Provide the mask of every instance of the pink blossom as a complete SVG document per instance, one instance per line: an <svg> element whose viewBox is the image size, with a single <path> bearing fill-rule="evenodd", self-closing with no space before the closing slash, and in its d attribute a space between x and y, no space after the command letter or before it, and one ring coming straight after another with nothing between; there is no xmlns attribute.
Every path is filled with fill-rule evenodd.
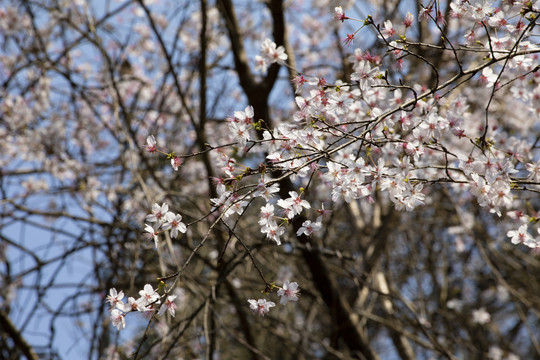
<svg viewBox="0 0 540 360"><path fill-rule="evenodd" d="M430 19L431 13L433 9L432 6L428 6L430 7L422 7L419 12L418 17L419 21L428 20Z"/></svg>
<svg viewBox="0 0 540 360"><path fill-rule="evenodd" d="M127 304L123 304L123 306L122 310L127 313L132 311L136 311L143 312L151 310L146 299L143 297L136 299L132 297L128 297L128 302Z"/></svg>
<svg viewBox="0 0 540 360"><path fill-rule="evenodd" d="M117 309L113 309L111 312L111 319L113 326L116 326L118 331L119 330L124 329L126 325L125 322L125 314L121 312L121 311Z"/></svg>
<svg viewBox="0 0 540 360"><path fill-rule="evenodd" d="M115 308L121 302L124 297L124 295L123 291L120 291L119 294L115 288L111 288L108 296L107 297L107 302L109 302L110 306L111 309Z"/></svg>
<svg viewBox="0 0 540 360"><path fill-rule="evenodd" d="M480 78L481 83L485 83L487 88L493 87L494 84L497 79L498 75L494 73L492 69L488 67L487 67L482 70L482 74Z"/></svg>
<svg viewBox="0 0 540 360"><path fill-rule="evenodd" d="M382 30L381 31L382 35L386 38L388 38L392 36L396 33L396 31L393 27L393 25L391 21L390 20L386 20L383 25L384 26Z"/></svg>
<svg viewBox="0 0 540 360"><path fill-rule="evenodd" d="M278 290L277 294L281 297L280 304L283 305L287 303L287 301L298 301L299 290L298 286L299 285L295 282L290 283L289 280L285 281L281 289Z"/></svg>
<svg viewBox="0 0 540 360"><path fill-rule="evenodd" d="M235 121L243 123L247 125L251 125L253 121L254 114L254 110L252 105L246 107L244 111L235 111L234 113Z"/></svg>
<svg viewBox="0 0 540 360"><path fill-rule="evenodd" d="M503 11L498 11L488 19L488 24L493 27L497 27L497 28L506 26L508 24L506 18L505 20L505 15Z"/></svg>
<svg viewBox="0 0 540 360"><path fill-rule="evenodd" d="M252 299L249 299L248 301L250 305L250 309L252 309L256 314L260 316L264 316L267 312L268 313L271 307L275 307L275 303L270 301L268 301L265 299L260 299L256 300Z"/></svg>
<svg viewBox="0 0 540 360"><path fill-rule="evenodd" d="M177 171L178 171L179 167L182 165L183 161L180 157L176 156L171 159L171 164L174 170Z"/></svg>
<svg viewBox="0 0 540 360"><path fill-rule="evenodd" d="M267 237L272 240L276 242L277 245L281 245L281 236L285 233L285 229L283 227L279 226L274 222L269 222L266 226L261 229L261 232L266 234Z"/></svg>
<svg viewBox="0 0 540 360"><path fill-rule="evenodd" d="M470 31L466 33L464 37L466 38L466 44L469 45L469 46L474 44L475 42L475 34L474 30L470 30Z"/></svg>
<svg viewBox="0 0 540 360"><path fill-rule="evenodd" d="M248 201L246 199L249 198L245 196L244 195L242 199L239 199L239 195L237 193L233 193L230 197L227 202L228 207L224 215L225 217L229 217L235 213L239 215L242 215L246 206L248 205Z"/></svg>
<svg viewBox="0 0 540 360"><path fill-rule="evenodd" d="M298 94L301 92L303 86L306 82L306 79L300 74L295 77L294 78L292 81L295 87L295 93Z"/></svg>
<svg viewBox="0 0 540 360"><path fill-rule="evenodd" d="M156 249L158 245L158 235L159 233L151 226L147 224L145 224L145 228L146 234L145 234L148 238L149 239L153 240L155 243Z"/></svg>
<svg viewBox="0 0 540 360"><path fill-rule="evenodd" d="M145 145L145 147L146 151L152 153L157 151L156 145L157 143L155 138L153 135L149 135L147 138L147 145Z"/></svg>
<svg viewBox="0 0 540 360"><path fill-rule="evenodd" d="M279 192L279 185L276 183L272 184L272 185L267 187L264 181L265 180L261 178L257 186L257 191L252 195L255 197L262 197L266 200L268 200L274 196L272 194Z"/></svg>
<svg viewBox="0 0 540 360"><path fill-rule="evenodd" d="M276 43L267 38L262 42L261 47L261 55L267 62L272 63L277 63L283 66L288 57L283 46L277 47Z"/></svg>
<svg viewBox="0 0 540 360"><path fill-rule="evenodd" d="M246 143L250 138L249 130L246 124L245 123L237 122L229 122L229 129L234 138L237 142L239 147L241 148L245 147Z"/></svg>
<svg viewBox="0 0 540 360"><path fill-rule="evenodd" d="M374 82L374 78L378 73L379 67L371 68L370 63L366 61L361 61L355 68L356 71L351 75L351 81L359 81L361 90L367 90L368 86L372 85Z"/></svg>
<svg viewBox="0 0 540 360"><path fill-rule="evenodd" d="M347 34L347 35L343 42L344 44L344 45L348 46L352 45L353 42L355 38L355 34Z"/></svg>
<svg viewBox="0 0 540 360"><path fill-rule="evenodd" d="M139 291L139 293L142 299L142 302L145 306L159 300L159 295L153 288L150 284L146 284L143 289L143 290Z"/></svg>
<svg viewBox="0 0 540 360"><path fill-rule="evenodd" d="M181 223L182 217L180 214L174 214L170 212L166 214L166 221L162 226L163 230L166 230L171 229L171 237L175 238L178 236L178 232L184 233L188 230L187 229L186 225L182 222Z"/></svg>
<svg viewBox="0 0 540 360"><path fill-rule="evenodd" d="M307 236L309 236L314 232L320 230L322 226L321 221L320 223L321 218L319 217L316 222L312 222L309 220L307 220L303 222L301 227L299 228L297 232L297 236L299 236L303 234Z"/></svg>
<svg viewBox="0 0 540 360"><path fill-rule="evenodd" d="M529 175L527 178L534 181L540 181L540 160L538 160L538 161L525 164L527 171L529 171Z"/></svg>
<svg viewBox="0 0 540 360"><path fill-rule="evenodd" d="M274 206L271 204L267 204L261 208L260 218L258 222L261 226L267 226L272 225L277 226L274 219Z"/></svg>
<svg viewBox="0 0 540 360"><path fill-rule="evenodd" d="M511 230L507 232L507 236L511 239L512 244L524 244L528 246L532 243L534 239L532 237L528 231L528 229L527 231L528 226L527 224L523 224L517 229L519 230Z"/></svg>
<svg viewBox="0 0 540 360"><path fill-rule="evenodd" d="M334 19L339 21L344 22L344 20L348 19L347 15L346 17L343 10L341 6L338 7L335 7L334 12Z"/></svg>
<svg viewBox="0 0 540 360"><path fill-rule="evenodd" d="M162 304L158 313L159 316L163 315L167 310L171 316L175 318L175 311L177 307L176 303L173 301L175 300L177 296L175 295L169 295L171 296L167 296L167 300Z"/></svg>
<svg viewBox="0 0 540 360"><path fill-rule="evenodd" d="M298 214L302 212L302 208L310 209L312 207L311 206L307 200L302 199L298 193L294 191L290 191L289 193L290 197L286 200L290 202L290 206L292 207L294 214Z"/></svg>
<svg viewBox="0 0 540 360"><path fill-rule="evenodd" d="M160 206L156 203L154 203L152 207L152 213L146 216L146 221L151 222L156 222L160 225L164 222L165 218L165 216L168 212L168 206L165 202Z"/></svg>
<svg viewBox="0 0 540 360"><path fill-rule="evenodd" d="M256 55L255 58L255 70L265 73L266 72L269 65L269 64L265 58L259 55Z"/></svg>
<svg viewBox="0 0 540 360"><path fill-rule="evenodd" d="M444 26L446 24L446 20L443 13L440 11L438 11L436 19L437 24L440 26Z"/></svg>
<svg viewBox="0 0 540 360"><path fill-rule="evenodd" d="M484 20L487 14L491 13L494 9L490 1L486 0L472 0L470 3L471 10L472 14L472 17L476 20Z"/></svg>
<svg viewBox="0 0 540 360"><path fill-rule="evenodd" d="M414 20L414 17L409 11L406 15L404 20L403 23L405 27L406 28L407 28L411 27Z"/></svg>

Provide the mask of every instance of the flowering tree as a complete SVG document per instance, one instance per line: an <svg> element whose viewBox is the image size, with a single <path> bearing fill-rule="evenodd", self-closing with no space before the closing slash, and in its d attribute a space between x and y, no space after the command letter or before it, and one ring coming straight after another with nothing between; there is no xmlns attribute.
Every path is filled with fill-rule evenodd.
<svg viewBox="0 0 540 360"><path fill-rule="evenodd" d="M7 1L0 9L1 75L0 142L2 278L0 352L3 358L58 358L80 353L91 359L154 358L374 358L535 358L540 356L538 275L540 162L540 78L536 27L540 4L531 1L365 2L265 2L136 0L106 1Z"/></svg>

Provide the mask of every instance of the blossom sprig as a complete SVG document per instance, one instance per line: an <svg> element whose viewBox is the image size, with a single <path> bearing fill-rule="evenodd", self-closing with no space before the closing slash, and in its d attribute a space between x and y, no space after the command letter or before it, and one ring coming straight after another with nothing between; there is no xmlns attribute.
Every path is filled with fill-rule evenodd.
<svg viewBox="0 0 540 360"><path fill-rule="evenodd" d="M179 168L183 163L183 159L179 156L172 152L166 152L157 148L157 141L153 135L149 135L146 140L146 145L143 146L147 152L152 153L158 153L162 154L166 156L168 160L170 160L172 168L177 172Z"/></svg>
<svg viewBox="0 0 540 360"><path fill-rule="evenodd" d="M280 305L286 305L288 301L298 301L298 297L300 294L299 285L295 282L291 282L288 280L286 280L281 288L273 283L271 284L267 284L267 288L265 289L265 293L270 293L274 289L278 289L277 294L280 298ZM275 307L275 303L271 301L267 301L266 299L249 299L248 302L251 310L256 314L260 316L265 316L270 310L270 308Z"/></svg>
<svg viewBox="0 0 540 360"><path fill-rule="evenodd" d="M339 82L330 86L321 75L310 82L301 74L294 79L295 90L303 94L295 97L297 109L290 124L281 123L272 129L263 129L263 141L252 141L249 133L254 121L242 121L251 118L251 106L236 114L230 129L239 146L245 146L248 140L254 144L249 151L265 153L267 162L271 162L273 168L288 172L291 180L301 182L311 173L324 181L334 202L361 200L373 204L376 191L386 192L397 210L413 211L417 207L429 203L429 183L442 181L459 182L468 186L461 186L477 198L480 205L497 214L511 209L513 202L511 191L516 189L516 179L512 176L523 151L491 147L491 136L481 136L471 165L461 161L462 154L471 149L466 148L479 132L465 120L472 114L467 109L467 99L460 98L451 101L422 84L411 86L392 86L381 59L357 48L351 58L353 73L349 83ZM214 201L216 206L231 207L230 213L242 214L246 206L257 197L262 197L267 201L261 208L259 222L263 234L280 245L290 220L308 207L302 206L304 199L300 197L274 200L263 181L259 183L258 190L249 196L239 193L238 183L254 173L239 170L236 160L222 152L224 178L235 178L234 184L220 183L219 198ZM407 12L402 24L397 25L388 20L381 24L375 24L371 15L364 20L363 26L372 25L377 29L381 39L392 52L397 61L402 61L415 49L403 34L414 24L414 16ZM461 68L464 75L482 74L479 80L495 90L513 71L519 76L532 73L534 61L528 53L522 57L510 57L505 71L497 71L501 76L494 76L495 64L489 63L473 68ZM479 10L464 2L464 10L471 19L477 17L499 32L513 32L511 25L518 26L513 19L503 17L501 12L487 12L488 5ZM487 35L495 50L516 41L518 50L536 48L533 44L516 38L515 34L508 37ZM510 82L514 92L533 111L538 112L536 102L532 104L531 97L538 98L518 86L526 82ZM305 220L301 227L294 230L298 236L308 236L319 228L319 221ZM419 20L431 20L442 25L438 9L423 8L418 16ZM528 170L531 181L540 178L540 165L530 162L522 165ZM355 153L346 147L365 137L367 145ZM341 142L338 149L331 141L345 134L351 137L350 144ZM335 20L342 21L351 19L338 6L334 14ZM368 124L362 138L354 132L359 128L352 126L363 122ZM487 160L476 154L478 149L487 154L498 154ZM514 160L502 161L504 152L516 154ZM402 89L408 89L414 96L407 99ZM449 165L453 156L459 164L453 168ZM265 41L266 49L278 49ZM460 3L456 2L450 6L457 11ZM456 148L464 150L453 153L446 149ZM501 139L507 143L517 143L512 139ZM484 48L480 52L485 54L490 52ZM472 30L478 26L475 19ZM354 38L358 30L348 37ZM497 53L508 56L502 50Z"/></svg>
<svg viewBox="0 0 540 360"><path fill-rule="evenodd" d="M161 297L158 292L161 287L154 289L151 284L146 284L143 289L139 291L139 298L129 297L127 302L123 301L124 295L123 291L118 292L115 288L111 288L106 299L110 306L109 310L112 324L119 330L125 329L126 325L125 317L128 313L137 311L142 313L147 318L151 317L154 313L158 305L161 304ZM177 296L169 295L161 306L158 312L160 316L167 312L174 317L177 306L174 302Z"/></svg>
<svg viewBox="0 0 540 360"><path fill-rule="evenodd" d="M261 231L268 239L275 241L277 245L281 245L281 238L285 233L285 225L288 224L290 219L301 213L303 209L310 209L311 207L310 203L293 190L289 192L290 197L285 199L278 199L277 204L281 209L282 217L275 215L275 209L273 204L268 203L261 208L259 220L258 222L261 227ZM318 224L314 223L312 226L311 223L304 222L302 231L311 234L311 232L318 230ZM282 220L280 224L275 220ZM280 191L276 188L271 191Z"/></svg>
<svg viewBox="0 0 540 360"><path fill-rule="evenodd" d="M154 203L152 207L152 212L146 216L146 222L154 223L154 227L146 224L145 230L148 237L155 241L156 249L158 245L158 235L161 233L157 230L161 228L164 231L169 230L171 237L176 238L179 232L182 233L187 233L187 226L182 221L182 215L169 211L168 204L164 203L161 205Z"/></svg>

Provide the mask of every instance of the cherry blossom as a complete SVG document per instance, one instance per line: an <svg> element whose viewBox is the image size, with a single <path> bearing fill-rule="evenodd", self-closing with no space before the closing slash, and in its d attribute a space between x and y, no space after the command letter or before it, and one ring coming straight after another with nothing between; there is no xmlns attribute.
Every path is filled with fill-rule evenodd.
<svg viewBox="0 0 540 360"><path fill-rule="evenodd" d="M390 20L386 20L383 25L384 26L382 30L381 31L382 35L386 38L389 38L396 34L396 30L395 30L391 21Z"/></svg>
<svg viewBox="0 0 540 360"><path fill-rule="evenodd" d="M253 107L251 106L247 106L244 111L235 111L234 114L235 121L243 123L247 125L251 125L253 120L254 112Z"/></svg>
<svg viewBox="0 0 540 360"><path fill-rule="evenodd" d="M319 217L316 222L312 222L309 220L307 220L303 222L301 227L299 228L297 232L297 236L303 235L310 236L312 233L320 230L322 226L321 221L322 219Z"/></svg>
<svg viewBox="0 0 540 360"><path fill-rule="evenodd" d="M529 173L528 179L530 179L534 181L540 181L540 160L537 161L532 163L528 163L524 165Z"/></svg>
<svg viewBox="0 0 540 360"><path fill-rule="evenodd" d="M268 222L266 225L261 228L261 232L265 234L270 239L276 242L277 245L281 245L281 238L285 233L285 228L281 226L279 226L274 222Z"/></svg>
<svg viewBox="0 0 540 360"><path fill-rule="evenodd" d="M297 94L301 93L302 90L302 86L307 82L303 75L300 74L296 76L292 81L295 87L295 93Z"/></svg>
<svg viewBox="0 0 540 360"><path fill-rule="evenodd" d="M259 55L258 54L255 58L255 70L257 70L263 73L265 73L266 72L269 65L269 64L265 57L263 57Z"/></svg>
<svg viewBox="0 0 540 360"><path fill-rule="evenodd" d="M233 193L227 200L227 202L225 206L227 209L224 214L225 217L229 217L235 213L239 215L242 215L246 206L248 205L248 201L243 199L247 199L247 197L240 199L240 197L237 193Z"/></svg>
<svg viewBox="0 0 540 360"><path fill-rule="evenodd" d="M124 299L124 295L123 291L117 292L116 288L111 288L108 296L107 297L107 302L109 302L111 310L112 309L114 309L120 302L121 304L123 297Z"/></svg>
<svg viewBox="0 0 540 360"><path fill-rule="evenodd" d="M271 226L269 225L277 226L277 225L274 218L274 206L271 204L267 204L261 208L260 218L258 222L260 226Z"/></svg>
<svg viewBox="0 0 540 360"><path fill-rule="evenodd" d="M257 186L257 191L252 195L255 197L261 197L265 199L266 200L271 200L269 199L273 197L273 195L271 195L279 192L279 184L275 183L269 186L266 186L266 184L263 178L261 178Z"/></svg>
<svg viewBox="0 0 540 360"><path fill-rule="evenodd" d="M526 245L530 247L536 247L537 245L533 238L527 230L528 226L527 224L522 224L519 228L518 230L512 230L508 231L507 235L511 240L512 244L522 244Z"/></svg>
<svg viewBox="0 0 540 360"><path fill-rule="evenodd" d="M353 43L355 38L355 34L347 34L346 38L343 41L344 45L347 46L351 46Z"/></svg>
<svg viewBox="0 0 540 360"><path fill-rule="evenodd" d="M147 145L145 147L147 152L148 151L149 153L153 153L157 151L156 146L157 143L155 138L153 135L149 135L146 140L147 141Z"/></svg>
<svg viewBox="0 0 540 360"><path fill-rule="evenodd" d="M158 245L158 237L159 233L151 226L147 224L145 224L145 229L147 237L152 240L155 242L156 249Z"/></svg>
<svg viewBox="0 0 540 360"><path fill-rule="evenodd" d="M183 161L180 157L179 157L176 156L171 159L171 165L175 171L178 171L179 167L182 165Z"/></svg>
<svg viewBox="0 0 540 360"><path fill-rule="evenodd" d="M165 217L165 221L162 226L163 230L171 230L171 237L175 238L178 236L178 232L184 233L188 230L187 229L186 225L181 221L183 217L179 214L175 214L171 212L168 212Z"/></svg>
<svg viewBox="0 0 540 360"><path fill-rule="evenodd" d="M290 191L289 194L290 198L286 199L287 204L292 208L294 214L299 214L302 210L302 208L309 209L311 208L311 206L307 200L301 198L299 194L298 193L294 191Z"/></svg>
<svg viewBox="0 0 540 360"><path fill-rule="evenodd" d="M141 297L137 299L133 297L128 297L128 302L122 304L122 310L127 313L133 311L144 312L153 310L147 305L149 305L148 301L145 297Z"/></svg>
<svg viewBox="0 0 540 360"><path fill-rule="evenodd" d="M405 19L403 20L403 24L406 28L410 28L412 25L414 20L414 16L409 12L405 15Z"/></svg>
<svg viewBox="0 0 540 360"><path fill-rule="evenodd" d="M175 311L177 307L176 303L173 301L175 300L177 296L175 295L169 295L168 297L167 295L167 300L162 304L159 311L158 310L158 315L162 316L167 310L171 316L175 318Z"/></svg>
<svg viewBox="0 0 540 360"><path fill-rule="evenodd" d="M166 220L166 215L169 211L168 210L168 205L164 202L160 207L160 205L156 203L152 205L152 213L147 215L146 217L146 221L151 222L157 222L158 224L159 225L163 224Z"/></svg>
<svg viewBox="0 0 540 360"><path fill-rule="evenodd" d="M248 300L250 308L254 311L254 313L260 316L264 316L267 312L268 313L271 307L275 307L275 303L270 301L268 301L265 299L259 299L257 300L251 299Z"/></svg>
<svg viewBox="0 0 540 360"><path fill-rule="evenodd" d="M267 38L261 44L261 55L264 60L265 61L270 64L275 63L279 63L277 64L283 65L288 58L288 57L283 46L277 46L276 43Z"/></svg>
<svg viewBox="0 0 540 360"><path fill-rule="evenodd" d="M121 311L117 309L113 309L111 312L111 319L113 326L116 326L118 331L119 330L124 329L126 326L125 318L125 314L121 312Z"/></svg>
<svg viewBox="0 0 540 360"><path fill-rule="evenodd" d="M369 62L362 60L355 68L355 72L351 76L351 81L357 81L360 83L360 87L363 91L367 90L369 86L375 83L374 77L379 73L379 67L371 68Z"/></svg>
<svg viewBox="0 0 540 360"><path fill-rule="evenodd" d="M241 122L236 122L233 121L229 122L229 128L233 136L234 140L238 142L239 147L243 147L245 146L247 141L250 140L249 128L248 127L245 123Z"/></svg>
<svg viewBox="0 0 540 360"><path fill-rule="evenodd" d="M486 87L493 87L498 76L493 71L491 68L487 67L482 70L482 76L480 77L480 81L486 84Z"/></svg>
<svg viewBox="0 0 540 360"><path fill-rule="evenodd" d="M142 299L143 299L143 303L146 305L150 304L158 300L159 299L159 295L153 288L150 284L146 284L143 290L139 291L139 293Z"/></svg>
<svg viewBox="0 0 540 360"><path fill-rule="evenodd" d="M281 305L285 305L288 301L298 301L299 290L298 285L296 282L292 282L292 283L287 280L283 285L281 289L278 290L277 294L281 297L280 302Z"/></svg>
<svg viewBox="0 0 540 360"><path fill-rule="evenodd" d="M343 10L341 6L337 6L339 7L335 7L334 12L334 19L335 19L339 21L344 22L344 20L348 19L348 17L346 17Z"/></svg>

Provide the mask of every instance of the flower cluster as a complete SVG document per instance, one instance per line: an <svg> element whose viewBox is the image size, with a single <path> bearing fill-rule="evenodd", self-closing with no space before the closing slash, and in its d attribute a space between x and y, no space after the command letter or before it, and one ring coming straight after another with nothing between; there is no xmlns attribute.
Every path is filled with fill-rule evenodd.
<svg viewBox="0 0 540 360"><path fill-rule="evenodd" d="M256 69L261 71L263 73L267 71L268 66L274 63L277 63L283 66L288 57L283 46L277 46L274 42L267 38L262 42L261 47L260 55L255 56Z"/></svg>
<svg viewBox="0 0 540 360"><path fill-rule="evenodd" d="M507 236L511 239L512 244L522 244L534 249L540 248L540 228L536 228L538 235L534 238L528 230L530 221L535 219L531 219L527 216L523 214L518 220L521 224L517 230L511 230L507 232Z"/></svg>
<svg viewBox="0 0 540 360"><path fill-rule="evenodd" d="M245 147L246 142L250 140L250 136L249 131L253 126L252 121L253 121L254 111L252 106L247 106L244 111L234 111L234 118L228 118L228 126L234 141L236 141L238 146L241 148Z"/></svg>
<svg viewBox="0 0 540 360"><path fill-rule="evenodd" d="M216 191L219 197L211 199L213 207L213 211L218 209L224 212L224 218L228 218L234 214L242 215L245 209L253 198L263 198L267 203L261 207L259 220L258 222L261 227L261 232L279 245L281 244L281 238L285 233L285 229L284 224L286 219L291 219L296 215L301 213L303 209L310 209L311 205L296 192L294 191L289 192L290 197L286 199L278 199L276 203L273 200L274 194L279 193L279 185L275 182L271 184L267 183L264 176L261 177L255 189L247 193L242 194L238 193L235 189L238 179L242 178L242 170L233 158L221 153L218 159L217 163L222 169L226 176L234 180L225 185L222 178L215 179L216 187ZM301 166L303 162L293 160L290 166ZM280 212L279 216L275 214L274 202L280 208ZM307 169L305 168L299 172L304 176L307 174ZM242 111L240 115L249 114L249 106L244 114ZM265 131L265 137L269 137L274 136ZM273 147L272 142L268 142L269 149ZM312 230L318 229L315 225ZM285 220L279 224L279 220ZM277 140L273 143L277 144ZM277 151L277 147L273 150Z"/></svg>
<svg viewBox="0 0 540 360"><path fill-rule="evenodd" d="M280 304L285 305L289 301L298 301L299 291L299 285L295 282L291 282L287 280L284 283L282 287L278 290L277 294L281 297ZM267 301L266 299L260 299L256 300L252 299L249 299L248 302L251 310L257 315L262 316L269 312L271 307L275 307L275 303L271 301Z"/></svg>
<svg viewBox="0 0 540 360"><path fill-rule="evenodd" d="M254 107L248 106L227 119L227 139L235 142L234 151L219 149L213 156L220 175L215 180L217 197L211 200L214 211L221 210L224 221L233 215L242 216L252 201L265 201L260 208L258 224L262 233L279 246L292 219L311 208L310 202L306 199L312 179L318 188L329 194L333 203L361 201L372 204L377 191L385 192L395 209L410 211L428 202L429 183L442 181L454 183L456 195L466 193L475 197L479 205L500 216L515 206L511 192L518 173L528 171L527 179L538 182L540 178L540 161L534 161L522 144L493 127L493 140L486 137L488 121L480 124L471 120L473 116L466 97L440 98L425 86L417 84L408 88L389 85L388 70L382 69L383 58L357 48L349 59L353 70L348 83L340 81L330 85L323 77L300 75L294 77L296 110L290 123L279 123L272 129L263 129L254 120ZM530 83L512 79L533 71L534 60L526 52L537 48L526 41L518 41L518 33L523 30L523 24L506 22L503 10L494 11L487 2L452 2L453 17L471 18L473 26L466 34L467 43L471 45L478 21L507 35L489 38L483 49L493 60L507 55L504 50L516 43L516 50L524 53L510 58L503 73L496 65L488 63L470 71L486 91L500 91L505 80L509 92L532 112L539 113L540 90L528 91ZM403 60L410 52L405 34L414 23L414 16L408 12L400 25L388 20L376 27L380 39L387 44L399 70L403 69ZM155 226L146 225L146 230L157 243L158 229L170 230L172 238L187 230L180 215L169 212L166 204L155 204L146 219ZM267 39L262 42L260 55L255 56L256 68L264 73L272 63L284 64L288 57L284 48ZM266 165L287 174L293 183L299 184L300 191L288 191L289 197L277 196L280 190L277 180L265 178ZM517 230L508 231L511 242L535 248L540 246L540 238L530 235L527 222L522 222ZM246 152L266 155L266 164L260 164L258 181L244 181L257 171L239 163ZM282 303L298 300L298 283L286 281L277 293ZM418 21L432 20L440 27L448 20L437 10L427 6L418 13ZM314 221L306 219L296 231L297 236L310 236L322 228L322 215ZM257 314L263 316L276 304L265 299L248 299L249 306ZM113 320L118 327L122 324L125 304L114 312ZM345 15L341 7L335 7L334 18L339 21L354 20ZM148 136L146 148L147 152L159 152L154 137ZM262 139L255 140L250 133L255 128L262 131ZM364 146L359 150L350 146L361 141ZM478 311L478 322L485 322L485 317ZM173 167L177 168L182 161L172 161ZM364 24L374 24L372 18ZM356 32L347 38L354 39ZM521 222L529 218L523 215ZM451 153L447 148L457 149Z"/></svg>
<svg viewBox="0 0 540 360"><path fill-rule="evenodd" d="M125 317L127 313L135 311L141 312L147 318L152 316L156 308L160 303L160 296L156 290L149 284L146 284L143 289L139 293L140 297L137 299L129 296L127 303L123 301L124 295L123 291L117 292L116 288L111 288L107 297L107 302L111 305L109 310L113 326L116 326L118 330L124 329L126 325L125 321ZM176 298L175 294L167 297L167 299L161 306L158 315L163 315L167 310L171 316L175 316L176 305L174 301Z"/></svg>
<svg viewBox="0 0 540 360"><path fill-rule="evenodd" d="M159 229L166 230L170 230L171 237L176 238L179 232L184 233L187 231L187 227L182 221L182 215L170 212L168 206L165 202L161 206L156 203L152 207L152 213L146 216L146 221L155 224L152 226L145 224L145 230L149 238L154 240L156 247L158 246L158 241Z"/></svg>

